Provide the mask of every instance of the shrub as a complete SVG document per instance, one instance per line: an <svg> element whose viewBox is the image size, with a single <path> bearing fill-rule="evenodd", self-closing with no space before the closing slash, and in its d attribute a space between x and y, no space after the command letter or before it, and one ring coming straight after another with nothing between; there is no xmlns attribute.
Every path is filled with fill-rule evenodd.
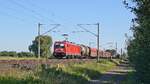
<svg viewBox="0 0 150 84"><path fill-rule="evenodd" d="M18 57L33 57L35 55L29 52L20 52L16 55L18 55Z"/></svg>

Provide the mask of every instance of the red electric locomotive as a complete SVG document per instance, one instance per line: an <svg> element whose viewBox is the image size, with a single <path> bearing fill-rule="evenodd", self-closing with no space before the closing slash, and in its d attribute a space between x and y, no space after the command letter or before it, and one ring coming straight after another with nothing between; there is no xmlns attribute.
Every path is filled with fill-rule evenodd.
<svg viewBox="0 0 150 84"><path fill-rule="evenodd" d="M97 58L97 52L99 53L99 57L104 58L111 58L111 54L108 52L107 52L100 50L98 52L96 48L92 48L84 45L78 45L71 42L65 41L56 41L54 44L54 50L53 55L57 58L75 58L73 57L82 58Z"/></svg>
<svg viewBox="0 0 150 84"><path fill-rule="evenodd" d="M54 43L54 51L53 55L57 58L68 58L77 57L81 56L81 50L80 46L70 42L66 41L58 41Z"/></svg>

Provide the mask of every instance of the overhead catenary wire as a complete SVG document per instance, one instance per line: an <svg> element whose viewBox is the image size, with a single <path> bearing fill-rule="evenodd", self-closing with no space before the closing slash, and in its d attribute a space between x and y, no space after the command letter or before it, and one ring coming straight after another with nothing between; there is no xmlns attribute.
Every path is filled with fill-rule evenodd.
<svg viewBox="0 0 150 84"><path fill-rule="evenodd" d="M26 22L27 19L23 18L20 16L14 16L17 14L13 14L9 12L10 13L6 12L8 13L0 11L2 13L4 13L5 17L7 15L8 16L16 18L21 21L24 21L26 24L27 20ZM1 8L3 8L7 10L13 11L14 13L18 13L19 11L14 8L7 6L8 7L4 6L1 5ZM34 18L32 19L39 20L41 19L36 18L38 17L31 16ZM22 12L23 12L23 11L22 10Z"/></svg>
<svg viewBox="0 0 150 84"><path fill-rule="evenodd" d="M29 7L27 7L17 2L15 0L10 0L10 2L26 10L26 11L28 11L34 14L34 15L36 15L36 18L40 19L41 18L41 19L44 19L44 18L47 19L49 21L53 22L53 23L56 23L53 20L47 18L46 16L44 16L38 12L32 9L29 8ZM43 18L43 17L45 17ZM35 17L35 16L34 17Z"/></svg>
<svg viewBox="0 0 150 84"><path fill-rule="evenodd" d="M41 17L41 15L37 13L33 10L28 8L25 6L19 3L14 0L10 0L10 2L20 7L33 13L36 14L36 15Z"/></svg>
<svg viewBox="0 0 150 84"><path fill-rule="evenodd" d="M49 12L53 18L54 15L55 17L55 12L51 9L47 9L36 4L31 1L28 1L28 5L33 6L38 9L40 10L49 11ZM50 18L46 16L44 17L50 20L54 23L60 23L58 21L50 19ZM64 21L63 19L63 18L59 16L59 20L63 21L64 22L65 21L69 21L70 24L71 22L71 21L67 19L67 20L65 19ZM65 28L67 27L63 25L60 26L63 26ZM22 0L23 1L25 0ZM57 15L57 17L58 17L58 16ZM21 0L20 0L20 1L21 1Z"/></svg>
<svg viewBox="0 0 150 84"><path fill-rule="evenodd" d="M44 16L41 14L32 9L29 8L13 0L12 1L12 3L16 4L18 6L22 7L22 8L31 12L35 14L37 15L35 16L44 17L46 19L48 20L46 21L49 21L53 23L53 24L57 24L58 22L51 19L48 18L50 17ZM65 29L65 26L64 25L60 25L63 26ZM36 6L35 4L34 6ZM38 8L38 7L37 6L37 8Z"/></svg>
<svg viewBox="0 0 150 84"><path fill-rule="evenodd" d="M80 25L82 24L78 24L79 27L88 32L97 37L97 34L94 33L85 28Z"/></svg>
<svg viewBox="0 0 150 84"><path fill-rule="evenodd" d="M49 13L51 13L51 15L54 15L54 12L51 9L46 9L46 8L40 6L32 2L31 2L31 0L28 0L28 6L30 4L30 6L32 6L32 7L36 7L37 9L44 10L44 11L49 11ZM23 2L24 0L22 0ZM21 1L21 0L20 0ZM33 0L32 1L33 1Z"/></svg>
<svg viewBox="0 0 150 84"><path fill-rule="evenodd" d="M33 15L34 13L34 17L38 20L40 19L41 22L41 18L44 19L47 19L45 20L49 21L53 23L57 23L57 22L51 19L48 18L50 17L44 16L40 13L36 11L34 10L36 9L31 9L30 7L23 4L20 4L24 2L19 2L15 0L11 0L10 2L16 5L17 6L18 6L26 10L27 11L32 13ZM62 25L61 26L65 28L67 27L63 25ZM31 2L31 5L36 6L38 5L33 5ZM35 8L39 8L41 7L37 7ZM43 18L43 17L44 17L45 18Z"/></svg>
<svg viewBox="0 0 150 84"><path fill-rule="evenodd" d="M4 16L8 16L16 19L20 21L26 22L25 19L23 19L19 17L13 15L5 12L1 12L0 10L0 14L3 14Z"/></svg>
<svg viewBox="0 0 150 84"><path fill-rule="evenodd" d="M46 32L45 32L42 34L40 35L44 35L48 33L49 32L50 32L55 29L59 26L61 25L59 24L53 24L51 25L55 25L55 26Z"/></svg>

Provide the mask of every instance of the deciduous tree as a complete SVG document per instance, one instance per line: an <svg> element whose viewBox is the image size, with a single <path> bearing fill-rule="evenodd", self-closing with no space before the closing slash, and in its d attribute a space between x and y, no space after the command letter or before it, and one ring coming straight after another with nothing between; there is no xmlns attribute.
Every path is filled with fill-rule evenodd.
<svg viewBox="0 0 150 84"><path fill-rule="evenodd" d="M51 56L51 50L52 42L52 38L51 37L46 35L47 36L40 36L40 51L41 57L47 57ZM32 45L29 46L29 50L35 54L37 57L38 55L38 41L39 37L38 35L35 39L35 40L32 41Z"/></svg>
<svg viewBox="0 0 150 84"><path fill-rule="evenodd" d="M127 8L131 9L131 11L137 16L132 20L134 24L133 23L133 27L131 28L133 32L133 38L129 40L130 42L128 46L128 53L130 61L134 66L134 67L136 71L136 75L138 82L138 84L149 84L150 82L150 0L130 0L134 3L131 3L135 6L131 6L128 4L131 4L126 2L128 1L124 1L124 5L125 4Z"/></svg>

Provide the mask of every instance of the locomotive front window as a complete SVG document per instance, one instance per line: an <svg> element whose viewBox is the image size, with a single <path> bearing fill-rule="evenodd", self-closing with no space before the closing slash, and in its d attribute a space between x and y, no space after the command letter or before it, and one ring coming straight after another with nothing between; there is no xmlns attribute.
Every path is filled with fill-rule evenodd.
<svg viewBox="0 0 150 84"><path fill-rule="evenodd" d="M55 44L55 48L64 48L64 44L57 44L56 46Z"/></svg>
<svg viewBox="0 0 150 84"><path fill-rule="evenodd" d="M60 44L61 47L64 47L64 44Z"/></svg>

